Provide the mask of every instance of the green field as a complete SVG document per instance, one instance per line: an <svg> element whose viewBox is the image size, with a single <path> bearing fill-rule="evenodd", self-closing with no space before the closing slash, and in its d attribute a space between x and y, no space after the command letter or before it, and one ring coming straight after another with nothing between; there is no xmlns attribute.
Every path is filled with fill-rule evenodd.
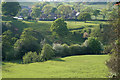
<svg viewBox="0 0 120 80"><path fill-rule="evenodd" d="M83 27L88 28L90 26L96 27L100 25L98 24L102 24L100 23L105 24L107 23L104 21L87 21L87 23L86 23L82 21L67 21L66 20L68 29L80 28ZM50 27L53 22L54 21L39 21L35 23L35 22L22 21L25 23L30 27L35 28L33 29L45 31L46 29L46 31L50 29ZM24 26L24 25L23 24L23 26Z"/></svg>
<svg viewBox="0 0 120 80"><path fill-rule="evenodd" d="M73 56L62 58L58 58L51 60L49 60L45 62L39 62L27 64L21 64L21 63L16 61L12 62L3 62L3 66L2 77L5 78L107 78L108 76L109 71L108 70L107 66L105 65L105 61L110 57L107 55L82 55L78 56Z"/></svg>

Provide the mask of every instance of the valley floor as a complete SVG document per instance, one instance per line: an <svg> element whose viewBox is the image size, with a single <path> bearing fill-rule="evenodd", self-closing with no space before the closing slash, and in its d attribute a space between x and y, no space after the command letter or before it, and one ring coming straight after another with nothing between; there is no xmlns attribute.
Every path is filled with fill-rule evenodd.
<svg viewBox="0 0 120 80"><path fill-rule="evenodd" d="M2 77L5 78L107 78L109 73L107 66L105 65L105 61L109 59L109 56L107 55L80 55L78 56L73 56L62 58L58 58L44 62L39 62L27 64L23 64L15 62L14 63L12 62L3 62L2 73Z"/></svg>

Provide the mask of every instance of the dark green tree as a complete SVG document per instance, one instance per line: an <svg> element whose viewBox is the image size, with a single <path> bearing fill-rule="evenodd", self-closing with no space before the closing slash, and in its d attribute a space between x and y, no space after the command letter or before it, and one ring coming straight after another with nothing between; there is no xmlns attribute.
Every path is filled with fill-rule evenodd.
<svg viewBox="0 0 120 80"><path fill-rule="evenodd" d="M91 20L91 15L89 13L85 12L81 13L78 17L78 20L82 20L86 22L87 20Z"/></svg>
<svg viewBox="0 0 120 80"><path fill-rule="evenodd" d="M97 38L93 37L89 37L83 44L83 46L85 46L88 53L91 54L100 54L101 52L102 50L103 52L103 45L102 44Z"/></svg>
<svg viewBox="0 0 120 80"><path fill-rule="evenodd" d="M91 7L86 7L80 10L82 12L87 12L91 14L93 12L93 8Z"/></svg>
<svg viewBox="0 0 120 80"><path fill-rule="evenodd" d="M42 49L41 54L41 61L45 61L51 59L53 57L54 57L55 54L52 48L49 44L45 44Z"/></svg>
<svg viewBox="0 0 120 80"><path fill-rule="evenodd" d="M45 5L42 9L42 12L43 10L44 14L48 14L46 15L50 14L53 7L54 6L49 5Z"/></svg>
<svg viewBox="0 0 120 80"><path fill-rule="evenodd" d="M16 41L17 40L14 36L13 38L13 33L9 30L5 31L2 35L2 56L3 60L10 60L14 58L14 52L13 45Z"/></svg>
<svg viewBox="0 0 120 80"><path fill-rule="evenodd" d="M60 5L57 9L57 13L62 15L63 18L67 18L72 11L72 8L69 6L64 5Z"/></svg>
<svg viewBox="0 0 120 80"><path fill-rule="evenodd" d="M93 14L95 17L96 20L97 18L97 16L100 15L100 10L95 10L94 9Z"/></svg>
<svg viewBox="0 0 120 80"><path fill-rule="evenodd" d="M31 16L34 18L36 18L40 17L41 12L41 8L37 7L33 7L35 8L32 8Z"/></svg>
<svg viewBox="0 0 120 80"><path fill-rule="evenodd" d="M10 16L14 16L20 11L21 7L19 4L19 2L2 2L2 11L3 15Z"/></svg>
<svg viewBox="0 0 120 80"><path fill-rule="evenodd" d="M24 54L30 51L35 52L35 50L38 54L41 50L40 44L40 40L43 39L39 37L42 37L41 34L34 30L30 28L27 28L26 30L25 28L20 37L20 39L18 39L14 45L15 54L16 58L22 58Z"/></svg>
<svg viewBox="0 0 120 80"><path fill-rule="evenodd" d="M68 31L67 26L67 24L63 19L59 18L55 20L51 26L50 29L53 33L54 34L59 36L60 37L67 35Z"/></svg>
<svg viewBox="0 0 120 80"><path fill-rule="evenodd" d="M22 9L19 14L20 15L24 17L27 17L29 14L29 10L27 9Z"/></svg>
<svg viewBox="0 0 120 80"><path fill-rule="evenodd" d="M120 29L119 24L120 26L120 15L117 13L120 13L120 5L118 4L117 3L118 7L117 5L118 9L116 11L113 9L112 13L113 12L115 11L115 13L110 15L108 16L110 16L110 20L113 20L111 21L110 21L110 25L112 25L113 29L116 33L116 34L110 34L112 38L113 35L116 37L116 41L115 39L112 43L113 44L112 47L111 54L112 52L111 57L106 63L110 71L111 73L112 71L112 77L115 78L120 78L120 50L119 52L120 48L120 34L119 36ZM116 12L117 14L118 15L115 14Z"/></svg>

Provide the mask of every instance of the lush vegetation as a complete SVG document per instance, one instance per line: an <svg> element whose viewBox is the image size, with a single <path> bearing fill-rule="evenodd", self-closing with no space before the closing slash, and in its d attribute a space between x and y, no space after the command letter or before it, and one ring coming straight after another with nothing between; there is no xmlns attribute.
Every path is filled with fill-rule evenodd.
<svg viewBox="0 0 120 80"><path fill-rule="evenodd" d="M3 62L3 69L2 67L3 78L12 78L10 77L15 78L107 78L108 76L109 71L108 70L105 64L103 63L110 57L107 55L83 55L79 56L74 56L62 58L57 58L44 62L39 63L39 62L27 64L21 64L21 63L20 59L19 61L7 62Z"/></svg>
<svg viewBox="0 0 120 80"><path fill-rule="evenodd" d="M75 67L77 68L72 68L69 74L71 75L69 75L63 76L69 72L65 72L67 71L65 70L69 68L64 68L64 75L60 76L62 74L50 76L46 75L41 75L40 77L74 77L79 77L83 76L88 77L101 77L108 77L108 75L107 68L104 67L105 65L105 60L108 59L106 54L112 54L111 59L106 62L107 65L110 69L112 73L112 77L119 77L118 66L116 67L118 61L117 58L118 55L116 46L119 46L119 39L118 39L116 34L119 30L118 26L116 26L119 22L119 17L117 13L114 13L118 11L116 6L114 6L112 2L107 4L108 7L103 9L99 8L100 9L95 9L95 8L83 5L83 3L58 3L52 4L48 2L43 2L34 4L31 8L27 7L25 8L21 8L18 2L14 3L3 2L2 5L3 9L3 13L2 15L3 19L2 24L3 25L2 34L3 41L2 42L2 56L3 61L17 61L17 60L21 62L21 64L16 64L5 62L6 63L3 62L4 67L7 67L11 65L13 66L8 69L12 70L14 67L23 68L22 65L27 66L25 65L32 65L32 67L36 67L33 65L37 65L41 64L39 69L37 68L30 68L34 71L31 72L41 69L39 70L46 70L49 65L49 62L53 64L53 60L64 61L69 61L65 63L71 66ZM81 72L82 68L83 70L84 75L79 75L75 76L71 73L78 71L79 71ZM94 64L96 66L92 67L96 70L95 72L90 69L90 72L88 72L89 67ZM4 74L8 76L9 73L6 68L3 68ZM104 74L99 74L101 70L106 69L106 70ZM82 63L85 68L87 66L87 70L82 67L80 71L78 67L82 66ZM75 56L76 58L74 59L74 55L88 55L86 56ZM14 11L10 10L9 4L10 5L12 6ZM80 66L76 64L76 61L80 61ZM20 21L19 18L15 18L15 15L20 17ZM61 71L62 67L57 68L56 64L56 69L57 70L60 68ZM86 76L86 72L91 74L87 75ZM99 68L99 73L96 72ZM39 21L41 20L48 20L46 21ZM84 66L84 64L88 64L89 65ZM15 68L17 70L21 72L22 71ZM43 73L47 71L42 71L42 73ZM36 74L34 76L38 77ZM66 58L61 58L61 57L65 57ZM85 3L89 5L91 4ZM18 76L18 77L22 74L16 76ZM65 64L61 65L64 66ZM94 55L99 55L97 56ZM101 58L103 57L104 59ZM90 60L87 59L92 59ZM42 63L47 63L45 64ZM59 63L54 63L57 64Z"/></svg>

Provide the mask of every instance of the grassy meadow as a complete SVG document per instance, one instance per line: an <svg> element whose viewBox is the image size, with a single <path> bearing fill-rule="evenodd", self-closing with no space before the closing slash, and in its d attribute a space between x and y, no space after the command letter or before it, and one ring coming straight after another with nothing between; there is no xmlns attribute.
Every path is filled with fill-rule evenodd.
<svg viewBox="0 0 120 80"><path fill-rule="evenodd" d="M71 56L62 58L58 58L50 60L43 62L39 62L27 64L22 64L22 60L6 62L3 62L2 75L3 78L107 78L109 73L107 66L105 65L105 61L110 57L107 55L79 55L77 56ZM19 30L20 28L20 32L22 32L24 28L29 28L29 27L40 32L46 36L49 40L53 40L51 36L52 34L50 30L50 27L53 22L54 21L37 21L39 22L31 21L22 21L22 24L21 21L16 21L18 22L13 22L15 27L16 25ZM99 26L99 24L106 24L106 22L102 21L87 21L86 23L83 21L66 21L68 29L71 29L71 32L75 32L83 29L79 29L83 27L85 28L85 29L87 28L94 29L94 28ZM75 36L71 36L71 38L66 39L67 42L74 43L82 43L82 42L80 38L81 37L77 37L73 38ZM80 39L78 40L74 39L76 38Z"/></svg>
<svg viewBox="0 0 120 80"><path fill-rule="evenodd" d="M87 29L91 29L92 30L96 28L97 26L98 28L100 24L107 24L107 22L103 21L87 21L86 23L83 21L64 21L67 23L67 27L70 31L70 32L74 33L75 32L78 34L76 35L72 36L74 35L69 35L63 39L63 41L69 44L76 44L77 43L82 44L84 41L84 39L80 38L84 36L80 34L80 31L83 32L83 30ZM45 36L50 42L53 42L54 40L52 34L52 32L50 31L51 23L52 25L53 21L37 21L39 22L31 21L24 21L22 22L26 23L21 26L26 26L26 24L28 29L28 27L32 28L37 31L41 32L41 34Z"/></svg>
<svg viewBox="0 0 120 80"><path fill-rule="evenodd" d="M71 30L71 32L73 32L81 30L81 28L87 29L86 28L90 29L94 29L95 27L99 27L100 24L107 24L107 22L103 21L87 21L86 23L83 21L66 21L67 25L67 28ZM23 21L27 26L32 28L45 34L45 33L48 34L46 33L50 31L50 27L53 22L54 21L40 21L36 22L32 21L34 22L30 21L32 22L28 21ZM24 26L23 24L22 26Z"/></svg>
<svg viewBox="0 0 120 80"><path fill-rule="evenodd" d="M7 3L2 3L3 9L2 20L2 43L0 43L0 47L2 50L2 61L0 65L0 72L2 71L2 78L74 78L96 78L110 78L116 76L111 73L109 68L107 64L110 60L112 58L110 54L114 53L113 42L117 40L113 38L114 30L113 25L110 24L111 19L115 16L117 16L116 12L117 8L114 3L104 2L99 3L99 2L92 3L88 2L79 3L75 2L59 2L54 1L50 2L42 1L44 2L20 2L19 5L11 3L11 9ZM7 12L8 9L11 12ZM2 63L2 68L1 67ZM1 72L0 75L1 77ZM17 8L18 5L18 9Z"/></svg>
<svg viewBox="0 0 120 80"><path fill-rule="evenodd" d="M109 73L107 66L105 65L105 61L110 57L107 55L81 55L77 56L71 56L63 58L58 58L46 61L47 62L39 62L27 64L21 64L21 62L20 61L4 62L3 61L2 76L4 78L107 78Z"/></svg>

